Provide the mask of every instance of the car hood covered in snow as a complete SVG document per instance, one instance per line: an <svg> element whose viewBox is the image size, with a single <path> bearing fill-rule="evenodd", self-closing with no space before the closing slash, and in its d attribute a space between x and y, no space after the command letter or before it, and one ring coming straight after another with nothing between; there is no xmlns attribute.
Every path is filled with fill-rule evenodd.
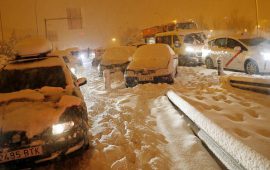
<svg viewBox="0 0 270 170"><path fill-rule="evenodd" d="M174 51L167 45L163 44L153 44L149 45L141 46L135 53L131 62L128 67L128 70L133 70L150 69L154 70L158 69L162 69L167 68L170 60L173 55L175 55Z"/></svg>
<svg viewBox="0 0 270 170"><path fill-rule="evenodd" d="M69 95L64 89L60 88L49 87L45 87L37 91L28 89L12 93L0 93L0 123L1 129L3 133L11 131L25 131L27 136L30 138L41 133L48 128L59 121L60 116L65 112L66 108L76 105L81 105L81 99L74 96Z"/></svg>
<svg viewBox="0 0 270 170"><path fill-rule="evenodd" d="M129 58L132 56L136 49L136 47L130 46L122 46L118 47L114 47L106 50L106 52L102 55L101 64L102 65L108 65L119 64L123 64L129 61Z"/></svg>

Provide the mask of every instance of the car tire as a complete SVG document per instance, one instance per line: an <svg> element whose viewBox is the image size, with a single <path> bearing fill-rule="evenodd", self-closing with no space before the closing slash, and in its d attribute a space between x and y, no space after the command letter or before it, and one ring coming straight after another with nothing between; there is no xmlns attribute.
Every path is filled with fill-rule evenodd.
<svg viewBox="0 0 270 170"><path fill-rule="evenodd" d="M248 60L245 64L245 71L246 73L251 75L254 74L258 74L259 73L259 69L257 63L256 62L252 60Z"/></svg>
<svg viewBox="0 0 270 170"><path fill-rule="evenodd" d="M213 69L214 68L214 64L212 59L209 57L207 59L206 57L205 64L207 69Z"/></svg>

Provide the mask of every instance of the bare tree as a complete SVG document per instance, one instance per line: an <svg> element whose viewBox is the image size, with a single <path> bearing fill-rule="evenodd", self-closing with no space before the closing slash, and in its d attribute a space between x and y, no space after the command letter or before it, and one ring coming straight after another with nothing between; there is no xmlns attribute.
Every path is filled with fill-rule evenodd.
<svg viewBox="0 0 270 170"><path fill-rule="evenodd" d="M243 16L239 16L239 14L238 10L233 10L230 15L225 21L225 25L227 30L234 31L242 31L246 29L249 31L252 31L253 29L254 23L250 20L246 18Z"/></svg>
<svg viewBox="0 0 270 170"><path fill-rule="evenodd" d="M129 45L135 43L140 42L142 38L141 31L140 29L136 28L127 28L126 30L121 33L120 38L120 44L123 45Z"/></svg>

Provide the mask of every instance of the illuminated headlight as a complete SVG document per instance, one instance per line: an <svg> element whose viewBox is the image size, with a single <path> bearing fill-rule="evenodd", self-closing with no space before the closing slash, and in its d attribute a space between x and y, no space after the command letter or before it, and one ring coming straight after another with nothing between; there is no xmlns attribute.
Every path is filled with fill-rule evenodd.
<svg viewBox="0 0 270 170"><path fill-rule="evenodd" d="M186 47L185 51L186 49L186 52L193 53L195 52L195 49L191 47Z"/></svg>
<svg viewBox="0 0 270 170"><path fill-rule="evenodd" d="M266 53L267 52L262 52L261 54L264 58L264 60L270 61L270 52Z"/></svg>
<svg viewBox="0 0 270 170"><path fill-rule="evenodd" d="M76 71L75 68L71 67L73 68L70 68L71 71L74 75Z"/></svg>
<svg viewBox="0 0 270 170"><path fill-rule="evenodd" d="M71 128L74 126L74 122L72 121L68 122L59 124L56 124L52 126L52 134L54 135L58 135L68 131L72 129Z"/></svg>
<svg viewBox="0 0 270 170"><path fill-rule="evenodd" d="M211 52L211 50L206 49L202 49L202 57L207 57Z"/></svg>

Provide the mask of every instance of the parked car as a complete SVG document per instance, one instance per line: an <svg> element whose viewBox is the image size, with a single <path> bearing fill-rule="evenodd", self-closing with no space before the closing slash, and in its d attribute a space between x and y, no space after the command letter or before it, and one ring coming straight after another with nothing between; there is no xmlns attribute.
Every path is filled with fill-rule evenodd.
<svg viewBox="0 0 270 170"><path fill-rule="evenodd" d="M79 56L75 56L71 54L69 50L55 50L46 55L49 56L57 56L62 57L66 64L72 72L74 74L76 74L78 67L81 67L83 65L82 60Z"/></svg>
<svg viewBox="0 0 270 170"><path fill-rule="evenodd" d="M86 83L86 78L77 79L70 71L61 57L46 57L37 55L29 57L26 53L25 57L17 57L17 59L10 62L0 69L0 130L0 168L10 166L15 169L21 166L27 166L28 164L39 163L55 159L65 155L68 155L76 151L86 149L89 144L89 137L88 132L89 128L87 112L85 103L79 87Z"/></svg>
<svg viewBox="0 0 270 170"><path fill-rule="evenodd" d="M202 32L197 30L183 30L179 31L175 31L167 32L156 34L156 43L161 43L168 44L174 51L178 56L179 60L179 65L182 66L194 66L201 65L203 64L202 55L202 49L204 45L206 39L206 35Z"/></svg>
<svg viewBox="0 0 270 170"><path fill-rule="evenodd" d="M217 60L220 56L221 60L222 58L223 68L228 69L247 72L245 73L249 74L268 73L270 72L270 46L269 41L263 38L257 37L259 38L247 38L243 39L234 37L219 37L210 40L204 49L205 64L207 68L213 68L217 67Z"/></svg>
<svg viewBox="0 0 270 170"><path fill-rule="evenodd" d="M118 47L115 47L107 49L105 53L102 55L101 60L99 67L100 74L102 77L104 69L109 69L111 73L113 73L117 71L120 71L124 73L125 70L130 61L132 56L136 49L136 47L132 46L122 46Z"/></svg>
<svg viewBox="0 0 270 170"><path fill-rule="evenodd" d="M178 59L174 52L168 45L164 44L148 44L150 45L145 45L138 48L133 56L132 60L128 66L124 76L125 76L125 83L127 87L133 87L140 83L173 83L177 72Z"/></svg>

